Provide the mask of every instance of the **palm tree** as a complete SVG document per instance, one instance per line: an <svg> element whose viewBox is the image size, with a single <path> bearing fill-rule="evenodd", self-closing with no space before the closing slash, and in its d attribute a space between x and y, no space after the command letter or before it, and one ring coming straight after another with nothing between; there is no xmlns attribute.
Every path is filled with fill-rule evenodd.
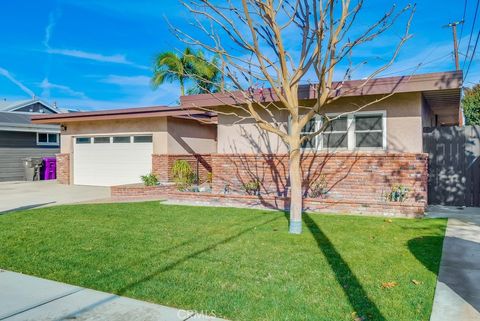
<svg viewBox="0 0 480 321"><path fill-rule="evenodd" d="M166 82L171 83L178 81L180 83L181 91L181 95L185 95L185 85L190 76L193 72L193 61L195 58L195 53L192 49L187 47L180 57L177 53L169 51L169 52L160 53L155 59L153 76L151 81L152 85L155 89Z"/></svg>
<svg viewBox="0 0 480 321"><path fill-rule="evenodd" d="M204 55L202 51L198 51L195 56L192 66L195 71L192 77L195 82L195 86L188 90L188 94L192 94L213 93L220 91L220 87L221 77L222 74L218 66L218 58L213 56L212 60L208 60Z"/></svg>
<svg viewBox="0 0 480 321"><path fill-rule="evenodd" d="M221 73L218 67L218 60L216 56L211 60L207 60L202 51L195 51L188 46L180 56L173 52L167 52L161 53L156 57L154 65L154 73L151 82L155 89L166 82L171 83L179 81L181 89L181 95L185 95L185 91L186 83L190 80L196 84L193 87L187 90L187 94L196 94L212 92L216 92L220 90L219 83L221 79Z"/></svg>

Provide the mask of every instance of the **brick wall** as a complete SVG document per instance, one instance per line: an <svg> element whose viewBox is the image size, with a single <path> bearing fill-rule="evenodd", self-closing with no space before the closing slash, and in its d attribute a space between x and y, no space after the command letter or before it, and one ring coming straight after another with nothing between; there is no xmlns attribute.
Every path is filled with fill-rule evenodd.
<svg viewBox="0 0 480 321"><path fill-rule="evenodd" d="M70 184L70 154L57 154L56 157L56 168L57 182L61 184L68 185Z"/></svg>
<svg viewBox="0 0 480 321"><path fill-rule="evenodd" d="M188 162L191 166L193 171L196 172L198 164L198 168L199 176L202 183L208 178L208 173L212 173L211 160L211 155L205 154L180 154L178 155L173 154L169 155L152 155L152 171L157 177L160 181L165 182L172 180L172 168L176 160L184 160Z"/></svg>
<svg viewBox="0 0 480 321"><path fill-rule="evenodd" d="M180 204L191 204L213 206L231 206L238 207L257 208L261 209L266 208L284 210L289 210L289 199L284 197L270 196L232 195L205 193L179 192L174 185L149 187L138 185L111 186L111 195L114 200L119 201L142 200L166 200ZM367 201L363 202L339 200L320 199L314 199L306 198L303 205L305 211L314 212L345 214L349 213L354 214L363 214L383 216L412 217L421 217L424 212L424 206L421 204L410 204L400 203Z"/></svg>
<svg viewBox="0 0 480 321"><path fill-rule="evenodd" d="M340 201L355 204L380 204L385 202L385 194L391 191L392 185L401 184L409 188L409 196L404 205L425 206L427 197L428 159L427 154L346 152L344 153L322 153L305 155L302 160L302 169L304 180L304 196L308 198L312 187L323 180L325 184L327 193L321 197L322 201L327 200L331 202ZM212 155L213 185L213 193L223 193L227 185L232 194L244 194L243 185L251 181L257 180L261 182L261 195L286 197L289 193L288 170L288 155Z"/></svg>
<svg viewBox="0 0 480 321"><path fill-rule="evenodd" d="M154 154L153 156L152 154L152 173L156 176L159 181L163 182L167 182L168 180L169 175L168 164L168 155L158 155Z"/></svg>

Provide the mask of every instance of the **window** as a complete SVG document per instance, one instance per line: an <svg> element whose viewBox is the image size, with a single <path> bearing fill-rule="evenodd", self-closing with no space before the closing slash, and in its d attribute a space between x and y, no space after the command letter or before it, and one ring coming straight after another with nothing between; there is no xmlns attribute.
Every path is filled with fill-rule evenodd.
<svg viewBox="0 0 480 321"><path fill-rule="evenodd" d="M302 130L301 134L302 136L313 133L317 130L317 124L318 122L316 118L312 118ZM304 149L313 149L318 147L317 141L318 137L316 135L315 137L305 140L302 144L301 148Z"/></svg>
<svg viewBox="0 0 480 321"><path fill-rule="evenodd" d="M130 143L131 141L130 136L114 136L113 139L113 143Z"/></svg>
<svg viewBox="0 0 480 321"><path fill-rule="evenodd" d="M152 143L153 139L154 138L150 135L143 135L141 136L134 136L133 138L133 142L136 143Z"/></svg>
<svg viewBox="0 0 480 321"><path fill-rule="evenodd" d="M341 117L331 121L326 129L322 135L322 146L324 149L335 148L348 148L348 117Z"/></svg>
<svg viewBox="0 0 480 321"><path fill-rule="evenodd" d="M110 137L94 137L94 144L106 144L110 143Z"/></svg>
<svg viewBox="0 0 480 321"><path fill-rule="evenodd" d="M91 138L89 137L77 137L76 140L76 144L90 144L91 142Z"/></svg>
<svg viewBox="0 0 480 321"><path fill-rule="evenodd" d="M53 133L37 133L37 145L41 145L58 146L59 144L59 134Z"/></svg>
<svg viewBox="0 0 480 321"><path fill-rule="evenodd" d="M383 148L384 144L383 115L377 115L374 114L370 115L355 115L355 148Z"/></svg>
<svg viewBox="0 0 480 321"><path fill-rule="evenodd" d="M344 149L348 150L363 149L386 149L386 114L383 110L378 112L361 112L340 117L335 119L335 114L328 115L332 120L323 133L301 144L303 149ZM302 135L310 134L320 129L322 121L320 118L314 118L302 129Z"/></svg>

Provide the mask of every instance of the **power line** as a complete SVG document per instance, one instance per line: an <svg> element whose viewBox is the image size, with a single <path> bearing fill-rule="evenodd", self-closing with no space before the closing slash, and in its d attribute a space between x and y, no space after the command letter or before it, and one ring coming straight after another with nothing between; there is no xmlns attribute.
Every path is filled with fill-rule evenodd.
<svg viewBox="0 0 480 321"><path fill-rule="evenodd" d="M472 62L475 56L476 51L480 36L480 29L477 35L475 45L471 56L470 59L467 70L465 74L464 79L466 79L468 75Z"/></svg>
<svg viewBox="0 0 480 321"><path fill-rule="evenodd" d="M464 3L464 7L462 20L461 21L463 22L461 28L459 40L459 47L460 47L462 39L463 34L464 26L465 19L467 6L468 0L465 0Z"/></svg>
<svg viewBox="0 0 480 321"><path fill-rule="evenodd" d="M480 0L477 0L477 1L474 18L471 31L470 34L468 43L466 57L462 66L462 69L464 69L466 62L466 61L468 58L472 37L474 30L474 29L476 22Z"/></svg>

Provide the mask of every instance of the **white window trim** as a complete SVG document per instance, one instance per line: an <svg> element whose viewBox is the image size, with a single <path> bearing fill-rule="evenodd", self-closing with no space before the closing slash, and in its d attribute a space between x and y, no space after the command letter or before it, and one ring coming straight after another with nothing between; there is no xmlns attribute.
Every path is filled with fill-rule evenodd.
<svg viewBox="0 0 480 321"><path fill-rule="evenodd" d="M345 115L341 117L347 117L347 131L346 129L347 137L347 142L348 144L346 148L344 147L338 147L334 148L324 147L323 144L323 131L322 133L318 135L320 143L319 149L324 151L328 150L339 151L343 151L350 150L351 148L351 131L350 129L352 125L352 121L353 121L351 117L348 117L351 115ZM324 115L330 118L336 117L342 115L342 113L327 113ZM345 133L345 131L330 131L332 132L327 132L330 133ZM319 124L319 129L322 123L322 119L320 117Z"/></svg>
<svg viewBox="0 0 480 321"><path fill-rule="evenodd" d="M60 137L58 133L54 132L37 132L36 135L36 144L39 146L59 146L60 144ZM52 134L56 135L57 139L57 141L53 143L49 142L40 142L39 139L39 134L46 134L47 136L47 141L48 139L48 135Z"/></svg>
<svg viewBox="0 0 480 321"><path fill-rule="evenodd" d="M353 125L351 132L353 137L352 138L352 150L387 150L387 114L386 110L381 110L379 111L364 111L351 114ZM370 115L382 115L382 147L356 147L356 134L354 116L368 116ZM358 131L361 132L377 132L380 130L372 131Z"/></svg>
<svg viewBox="0 0 480 321"><path fill-rule="evenodd" d="M348 148L324 148L323 143L323 132L315 137L315 148L305 148L301 150L305 151L311 151L320 150L324 151L328 150L333 151L344 151L349 150L353 151L357 150L364 151L387 150L387 114L386 110L380 110L376 111L362 111L345 115L347 118L347 130ZM382 115L383 136L382 143L383 147L356 147L355 122L355 116L367 116L370 115ZM316 121L315 124L315 129L317 132L320 128L322 121L321 116L315 116ZM337 116L342 115L342 113L326 113L325 115L330 118L333 118ZM338 133L343 133L343 131L338 131Z"/></svg>

